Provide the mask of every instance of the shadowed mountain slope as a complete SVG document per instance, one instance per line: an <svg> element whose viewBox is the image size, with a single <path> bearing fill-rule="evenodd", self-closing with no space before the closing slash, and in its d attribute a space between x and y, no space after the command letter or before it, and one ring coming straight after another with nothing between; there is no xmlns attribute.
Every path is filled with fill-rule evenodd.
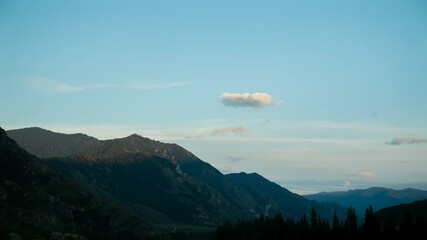
<svg viewBox="0 0 427 240"><path fill-rule="evenodd" d="M4 130L0 128L0 239L6 239L17 235L27 239L66 239L116 239L120 238L133 239L148 239L150 235L150 227L139 218L118 205L113 201L94 193L84 187L65 179L35 157L31 155L17 145L15 141L8 138Z"/></svg>

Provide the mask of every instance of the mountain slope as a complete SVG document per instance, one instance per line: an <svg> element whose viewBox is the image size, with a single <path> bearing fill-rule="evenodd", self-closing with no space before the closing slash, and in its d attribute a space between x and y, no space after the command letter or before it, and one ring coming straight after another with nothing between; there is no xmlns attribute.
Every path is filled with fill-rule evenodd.
<svg viewBox="0 0 427 240"><path fill-rule="evenodd" d="M149 237L149 226L140 219L115 203L79 185L65 179L40 161L19 147L16 142L8 138L4 130L0 128L0 238L5 240L9 236L18 234L25 239L42 238L49 238L54 239L62 236L68 239L115 239L119 238L136 239Z"/></svg>
<svg viewBox="0 0 427 240"><path fill-rule="evenodd" d="M387 188L375 187L365 189L359 189L347 191L337 192L332 192L328 193L324 192L305 196L306 198L314 200L321 202L333 202L345 206L353 206L359 214L364 212L366 208L370 205L375 209L379 209L387 207L404 203L409 203L418 200L427 199L427 191L412 189L396 190Z"/></svg>

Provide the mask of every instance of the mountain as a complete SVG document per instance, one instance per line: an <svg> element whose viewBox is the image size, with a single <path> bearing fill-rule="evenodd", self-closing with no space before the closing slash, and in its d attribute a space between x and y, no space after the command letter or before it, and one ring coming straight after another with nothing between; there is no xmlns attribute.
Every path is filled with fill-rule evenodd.
<svg viewBox="0 0 427 240"><path fill-rule="evenodd" d="M309 195L305 195L306 198L322 202L332 202L346 207L353 206L358 214L364 214L366 208L370 205L376 210L404 203L409 203L418 200L427 199L427 191L412 189L396 190L388 188L376 187L372 187L367 189L359 189L347 191L333 192L325 192Z"/></svg>
<svg viewBox="0 0 427 240"><path fill-rule="evenodd" d="M121 238L130 239L150 239L150 226L139 217L130 213L127 209L120 206L114 201L100 195L80 185L66 179L41 161L21 148L11 139L7 136L4 130L0 128L0 239L117 239Z"/></svg>
<svg viewBox="0 0 427 240"><path fill-rule="evenodd" d="M263 214L274 214L280 211L283 215L297 218L309 213L312 207L319 208L325 208L328 216L332 214L334 209L342 210L336 206L311 202L267 180L262 183L279 193L263 191L262 187L255 188L249 187L234 177L224 175L212 166L198 158L190 152L175 144L163 143L139 136L134 134L128 137L101 141L82 134L60 134L37 128L27 128L8 131L24 149L47 158L45 161L64 175L88 186L103 194L115 199L147 219L162 223L170 221L201 225L216 225L221 223L225 220L234 220L238 218L250 218ZM78 145L71 148L67 144ZM47 131L41 135L39 131Z"/></svg>

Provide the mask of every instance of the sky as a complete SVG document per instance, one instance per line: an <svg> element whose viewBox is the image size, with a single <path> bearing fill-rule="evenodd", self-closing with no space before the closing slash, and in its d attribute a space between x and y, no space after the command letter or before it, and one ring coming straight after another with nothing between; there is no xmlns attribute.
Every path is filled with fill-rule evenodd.
<svg viewBox="0 0 427 240"><path fill-rule="evenodd" d="M423 1L366 0L358 1L159 1L48 1L1 0L0 5L0 128L11 129L36 126L64 133L80 132L103 139L124 137L134 133L157 140L179 144L224 173L239 172L257 172L291 190L300 194L382 186L398 188L413 187L427 189L427 3Z"/></svg>

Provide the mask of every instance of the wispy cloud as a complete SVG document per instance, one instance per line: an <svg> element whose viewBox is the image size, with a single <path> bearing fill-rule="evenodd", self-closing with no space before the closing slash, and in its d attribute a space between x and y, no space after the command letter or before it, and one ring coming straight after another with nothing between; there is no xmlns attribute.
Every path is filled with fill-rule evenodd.
<svg viewBox="0 0 427 240"><path fill-rule="evenodd" d="M209 137L223 136L232 134L237 135L246 135L254 133L251 130L241 126L229 126L231 127L220 128L209 131L206 131L196 136L186 136L187 139Z"/></svg>
<svg viewBox="0 0 427 240"><path fill-rule="evenodd" d="M86 89L96 89L111 88L117 87L117 85L116 84L106 83L102 83L98 84L88 85L87 84Z"/></svg>
<svg viewBox="0 0 427 240"><path fill-rule="evenodd" d="M125 84L125 88L139 90L144 90L163 89L169 89L185 87L193 85L193 83L189 82L172 82L160 83L156 83L140 81L132 81L134 82L129 82Z"/></svg>
<svg viewBox="0 0 427 240"><path fill-rule="evenodd" d="M125 83L120 85L111 83L101 83L81 85L75 85L60 81L37 77L24 77L29 86L41 92L50 93L67 93L98 89L114 88L123 89L145 90L166 89L180 88L183 87L190 86L193 84L189 82L178 82L156 83L152 83L140 81L136 81Z"/></svg>
<svg viewBox="0 0 427 240"><path fill-rule="evenodd" d="M217 136L229 134L231 133L236 134L251 134L252 132L252 131L248 129L241 126L234 126L236 127L231 126L233 127L229 127L218 129L216 129L207 133L210 136Z"/></svg>
<svg viewBox="0 0 427 240"><path fill-rule="evenodd" d="M62 82L41 78L32 78L28 80L29 85L34 88L41 91L46 92L73 92L82 91L84 87L71 85Z"/></svg>
<svg viewBox="0 0 427 240"><path fill-rule="evenodd" d="M386 143L386 144L393 145L412 144L423 143L427 143L427 138L413 137L399 137L397 138L393 138L391 141L387 142Z"/></svg>
<svg viewBox="0 0 427 240"><path fill-rule="evenodd" d="M222 93L221 98L224 105L237 108L240 107L245 107L257 109L261 109L268 105L279 104L281 101L274 100L272 96L266 93Z"/></svg>
<svg viewBox="0 0 427 240"><path fill-rule="evenodd" d="M65 93L76 92L94 89L99 89L116 87L116 85L115 84L107 83L103 83L87 85L71 85L64 82L57 81L49 79L43 78L28 78L27 81L30 86L42 92L51 93Z"/></svg>
<svg viewBox="0 0 427 240"><path fill-rule="evenodd" d="M235 153L230 153L232 154L228 154L227 156L230 160L231 162L235 163L245 159L247 159L239 154Z"/></svg>
<svg viewBox="0 0 427 240"><path fill-rule="evenodd" d="M375 173L371 171L360 171L358 172L353 172L349 174L349 176L363 178L371 178L375 177Z"/></svg>

